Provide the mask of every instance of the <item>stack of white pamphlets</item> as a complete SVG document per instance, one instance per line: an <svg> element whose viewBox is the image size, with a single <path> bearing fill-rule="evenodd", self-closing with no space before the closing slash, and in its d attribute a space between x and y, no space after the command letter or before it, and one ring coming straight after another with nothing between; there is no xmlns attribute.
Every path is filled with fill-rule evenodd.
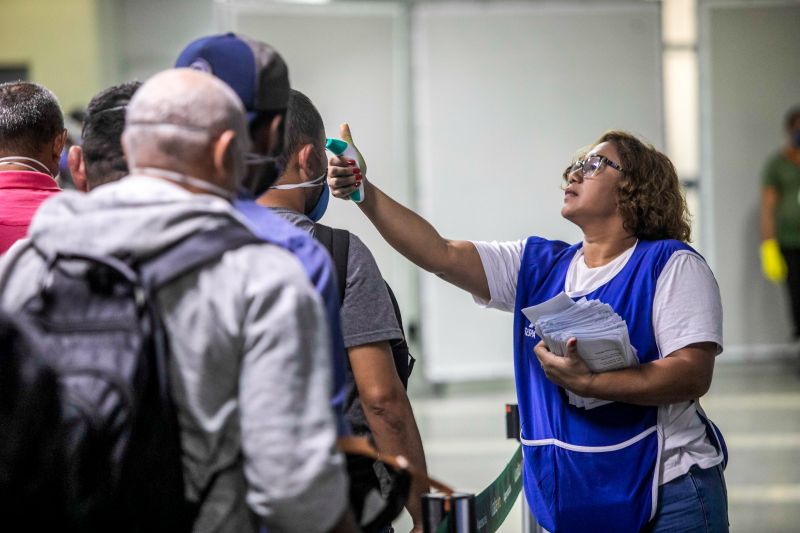
<svg viewBox="0 0 800 533"><path fill-rule="evenodd" d="M592 372L598 373L635 366L639 364L635 349L630 343L626 322L609 305L596 300L588 300L584 298L575 302L564 292L541 304L523 309L523 313L531 322L531 327L544 342L550 351L559 356L565 355L567 351L567 341L573 337L577 340L577 352ZM581 397L567 390L570 404L587 409L611 403L610 401Z"/></svg>

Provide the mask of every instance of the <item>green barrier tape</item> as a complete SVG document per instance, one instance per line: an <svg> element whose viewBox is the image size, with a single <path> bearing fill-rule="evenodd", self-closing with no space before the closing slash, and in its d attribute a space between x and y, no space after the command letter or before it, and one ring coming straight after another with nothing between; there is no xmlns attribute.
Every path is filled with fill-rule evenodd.
<svg viewBox="0 0 800 533"><path fill-rule="evenodd" d="M476 496L476 513L478 533L494 533L505 520L514 504L521 490L522 468L522 449L520 445L505 468L492 484Z"/></svg>
<svg viewBox="0 0 800 533"><path fill-rule="evenodd" d="M522 450L521 445L516 451L507 465L494 482L475 497L475 507L478 533L495 533L507 517L515 502L521 490L522 466ZM449 518L445 518L437 527L436 533L449 533Z"/></svg>
<svg viewBox="0 0 800 533"><path fill-rule="evenodd" d="M441 522L440 522L436 529L436 533L448 533L449 531L449 517L447 517Z"/></svg>

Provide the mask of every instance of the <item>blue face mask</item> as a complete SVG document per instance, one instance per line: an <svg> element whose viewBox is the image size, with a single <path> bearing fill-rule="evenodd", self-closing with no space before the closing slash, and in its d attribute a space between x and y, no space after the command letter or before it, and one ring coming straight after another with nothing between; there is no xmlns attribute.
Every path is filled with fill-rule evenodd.
<svg viewBox="0 0 800 533"><path fill-rule="evenodd" d="M312 221L317 222L323 217L326 211L329 201L330 194L329 189L326 183L323 183L323 189L314 207L307 215Z"/></svg>
<svg viewBox="0 0 800 533"><path fill-rule="evenodd" d="M296 184L284 184L271 186L270 189L287 190L302 188L307 188L324 187L317 200L316 204L309 212L305 213L309 218L315 222L319 221L322 217L327 209L329 198L329 190L326 181L327 173L307 182Z"/></svg>
<svg viewBox="0 0 800 533"><path fill-rule="evenodd" d="M792 136L794 147L800 149L800 130L795 130Z"/></svg>

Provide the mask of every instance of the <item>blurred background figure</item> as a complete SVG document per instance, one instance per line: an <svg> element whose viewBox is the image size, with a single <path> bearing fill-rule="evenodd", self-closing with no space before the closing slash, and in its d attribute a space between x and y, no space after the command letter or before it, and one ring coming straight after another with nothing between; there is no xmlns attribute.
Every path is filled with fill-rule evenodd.
<svg viewBox="0 0 800 533"><path fill-rule="evenodd" d="M791 109L785 115L784 124L786 143L782 149L770 157L766 164L762 178L761 209L760 218L762 242L761 247L761 260L763 275L775 284L785 281L790 300L794 339L800 338L800 106Z"/></svg>

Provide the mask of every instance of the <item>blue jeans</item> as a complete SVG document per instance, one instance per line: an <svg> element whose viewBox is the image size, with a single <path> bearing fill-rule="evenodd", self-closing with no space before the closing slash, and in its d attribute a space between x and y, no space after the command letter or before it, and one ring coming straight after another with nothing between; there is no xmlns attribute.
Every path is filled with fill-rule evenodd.
<svg viewBox="0 0 800 533"><path fill-rule="evenodd" d="M659 501L654 520L644 529L648 533L725 533L729 532L727 491L721 465L706 469L702 469L694 465L688 473L669 482L659 488Z"/></svg>

